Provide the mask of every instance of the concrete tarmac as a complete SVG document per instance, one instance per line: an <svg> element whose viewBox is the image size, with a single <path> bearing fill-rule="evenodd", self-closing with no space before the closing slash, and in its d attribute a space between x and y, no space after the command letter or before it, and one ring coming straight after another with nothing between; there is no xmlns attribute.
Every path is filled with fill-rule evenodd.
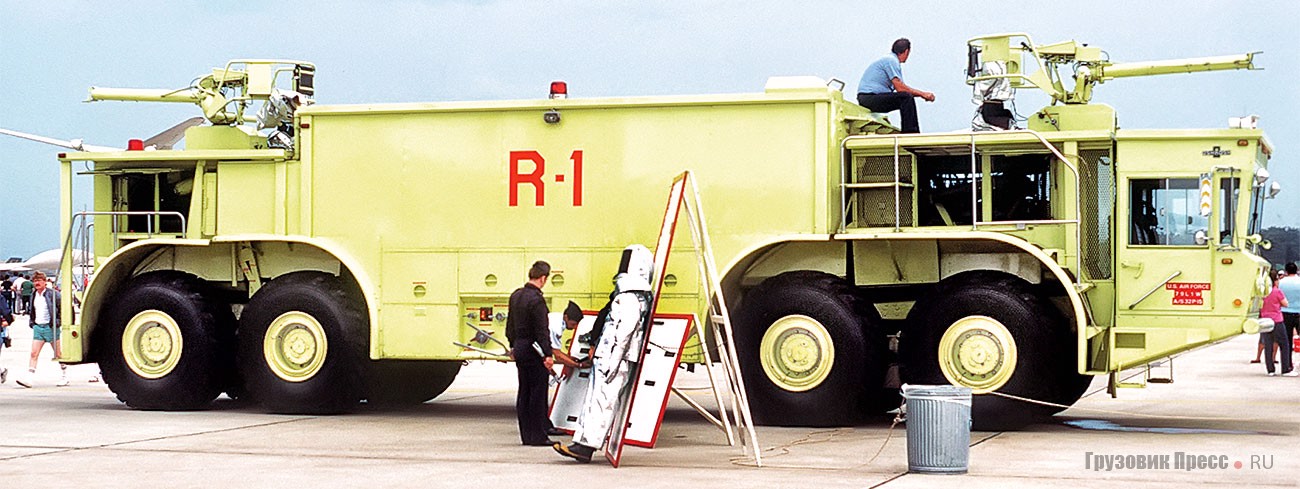
<svg viewBox="0 0 1300 489"><path fill-rule="evenodd" d="M619 470L599 460L585 466L560 457L547 448L519 446L514 415L514 366L500 363L474 363L466 367L448 392L426 404L396 411L364 409L355 414L336 416L271 415L223 397L210 410L194 412L147 412L128 409L101 383L89 382L98 371L92 364L69 368L70 387L54 387L59 372L44 351L33 389L17 388L13 378L26 370L31 331L22 317L12 329L14 348L0 351L0 366L10 368L9 382L0 385L0 486L18 488L59 487L133 488L244 487L673 487L713 485L731 487L1066 487L1296 487L1300 476L1300 377L1265 377L1263 365L1247 363L1254 355L1256 336L1246 336L1181 355L1174 361L1174 383L1122 390L1118 399L1110 399L1098 378L1087 396L1050 423L1014 432L974 432L971 441L968 475L908 475L904 424L891 429L889 414L857 427L830 429L758 427L765 467L757 468L739 447L727 446L724 435L676 398L671 401L656 449L626 448ZM1181 453L1224 464L1226 468L1176 468ZM1105 467L1105 463L1117 461L1166 460L1170 468ZM678 386L706 387L708 379L698 373L680 377ZM691 390L692 397L711 408L714 404L708 390Z"/></svg>

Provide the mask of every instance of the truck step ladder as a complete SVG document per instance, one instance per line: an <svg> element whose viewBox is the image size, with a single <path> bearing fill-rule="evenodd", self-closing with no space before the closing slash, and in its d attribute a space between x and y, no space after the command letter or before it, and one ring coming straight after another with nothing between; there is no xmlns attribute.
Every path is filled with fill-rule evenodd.
<svg viewBox="0 0 1300 489"><path fill-rule="evenodd" d="M1171 384L1174 382L1173 375L1173 358L1171 357L1159 361L1148 363L1142 367L1144 370L1142 380L1133 382L1126 382L1127 379L1119 377L1122 372L1116 371L1110 373L1108 393L1113 397L1117 397L1117 390L1128 388L1144 388L1149 384ZM1163 367L1167 370L1167 375L1163 377L1158 377L1153 375L1153 371Z"/></svg>

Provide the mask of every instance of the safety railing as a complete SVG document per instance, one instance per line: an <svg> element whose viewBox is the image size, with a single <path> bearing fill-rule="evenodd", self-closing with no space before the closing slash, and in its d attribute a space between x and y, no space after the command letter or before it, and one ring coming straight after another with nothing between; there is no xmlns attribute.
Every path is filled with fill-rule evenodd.
<svg viewBox="0 0 1300 489"><path fill-rule="evenodd" d="M1069 159L1037 131L1023 129L1019 130L988 132L965 131L959 132L911 134L883 134L850 136L843 139L840 146L841 160L840 164L841 174L841 218L838 232L845 232L849 220L851 203L849 195L857 190L879 186L879 184L866 184L855 182L851 176L852 161L848 145L852 141L892 139L894 180L884 184L894 187L894 231L901 231L902 203L902 187L907 184L901 180L900 169L901 139L908 141L969 136L971 228L978 231L981 226L997 225L1001 226L1010 225L1020 226L1050 224L1074 224L1075 259L1074 268L1078 274L1082 269L1082 240L1077 225L1081 223L1081 177L1077 164ZM979 169L977 135L993 135L1023 134L1032 136L1073 175L1074 219L979 221Z"/></svg>
<svg viewBox="0 0 1300 489"><path fill-rule="evenodd" d="M149 216L145 237L151 237L160 233L155 232L155 222L164 217L175 217L180 221L182 234L186 228L186 218L182 213L174 211L85 211L72 214L71 223L63 240L58 268L60 281L66 290L68 284L72 284L72 288L66 294L62 294L60 307L65 315L63 319L65 325L75 324L88 283L96 268L95 257L89 245L92 241L90 231L93 225L87 217L104 216ZM115 218L112 231L116 240L119 233ZM79 241L84 247L79 250L73 245ZM79 281L77 271L82 273Z"/></svg>
<svg viewBox="0 0 1300 489"><path fill-rule="evenodd" d="M175 211L85 211L73 214L71 222L63 245L59 267L60 274L71 273L75 267L84 265L81 261L89 261L92 271L95 264L90 231L95 224L87 218L101 216L125 217L134 216L148 216L144 237L148 238L164 233L156 232L154 227L161 227L161 219L165 217L174 217L179 220L181 233L165 233L169 235L182 234L187 227L185 214ZM115 242L122 233L119 228L117 219L113 219L112 231ZM79 250L75 243L79 243L83 246ZM68 266L67 261L71 261L71 267ZM74 255L82 254L80 258ZM76 291L81 287L74 287ZM69 276L64 280L73 278Z"/></svg>

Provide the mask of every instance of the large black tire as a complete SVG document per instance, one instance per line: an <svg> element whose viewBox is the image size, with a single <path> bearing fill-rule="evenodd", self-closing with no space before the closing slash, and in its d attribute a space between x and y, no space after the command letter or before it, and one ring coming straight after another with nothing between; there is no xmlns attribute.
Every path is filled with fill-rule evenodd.
<svg viewBox="0 0 1300 489"><path fill-rule="evenodd" d="M366 403L384 406L396 406L420 404L435 398L446 390L454 380L462 365L461 361L436 361L391 360L371 363L371 379Z"/></svg>
<svg viewBox="0 0 1300 489"><path fill-rule="evenodd" d="M735 341L751 410L757 424L789 426L845 426L859 421L871 401L866 394L878 392L885 372L886 346L884 336L877 331L880 323L878 314L872 306L861 299L843 279L823 272L793 271L767 279L745 296L735 316ZM793 315L804 315L819 322L829 335L834 351L832 367L826 378L807 390L790 390L765 373L760 351L764 336L777 320Z"/></svg>
<svg viewBox="0 0 1300 489"><path fill-rule="evenodd" d="M145 274L133 279L109 301L100 323L103 329L94 334L95 356L107 385L120 400L132 408L150 410L190 410L206 408L223 389L233 356L226 346L232 344L234 331L227 319L230 314L229 308L209 299L204 283L192 275L174 271L160 271ZM170 370L163 366L167 361L155 361L137 353L130 362L124 347L123 336L132 320L150 311L161 313L173 323L181 338L175 338L159 321L137 320L133 336L143 345L145 335L154 335L155 341L173 348L179 343L178 359ZM145 376L130 366L144 370ZM140 353L143 346L132 349Z"/></svg>
<svg viewBox="0 0 1300 489"><path fill-rule="evenodd" d="M939 342L947 329L959 320L971 316L986 316L1000 322L1010 333L1018 353L1013 373L1002 386L994 391L1040 401L1065 404L1077 400L1082 391L1079 385L1086 377L1078 375L1075 368L1076 352L1068 321L1050 302L1033 291L1028 283L1017 277L997 271L969 271L947 278L917 301L908 316L907 323L900 337L901 376L904 383L926 385L949 385L939 366ZM990 393L974 395L972 409L972 427L977 430L992 431L1016 429L1044 420L1063 408L1015 400Z"/></svg>
<svg viewBox="0 0 1300 489"><path fill-rule="evenodd" d="M1067 372L1060 372L1062 386L1058 391L1058 395L1054 402L1061 405L1068 406L1072 405L1082 397L1090 386L1093 379L1092 375L1082 375L1077 373L1077 368L1072 368ZM1076 341L1074 338L1066 338L1062 341L1072 344ZM1069 353L1071 359L1077 358L1077 353ZM1065 408L1056 408L1053 413L1065 410Z"/></svg>
<svg viewBox="0 0 1300 489"><path fill-rule="evenodd" d="M317 272L294 272L276 278L265 285L251 298L240 318L237 362L248 396L270 412L292 414L329 414L346 412L355 408L364 395L364 385L368 321L357 297L335 276ZM279 323L282 333L274 336L282 339L296 332L309 335L315 326L304 322L302 314L319 324L317 332L324 335L325 341L312 343L309 358L313 360L323 355L318 366L311 367L311 361L304 361L302 371L273 367L265 344L269 328L282 316L299 318Z"/></svg>

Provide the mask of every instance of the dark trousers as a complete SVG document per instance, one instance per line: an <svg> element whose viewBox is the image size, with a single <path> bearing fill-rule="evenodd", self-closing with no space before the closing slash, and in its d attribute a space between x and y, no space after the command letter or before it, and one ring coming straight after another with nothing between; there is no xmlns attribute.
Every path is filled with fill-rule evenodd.
<svg viewBox="0 0 1300 489"><path fill-rule="evenodd" d="M1290 338L1294 337L1300 329L1300 313L1287 313L1283 312L1284 323L1287 334L1287 340L1289 345L1291 341Z"/></svg>
<svg viewBox="0 0 1300 489"><path fill-rule="evenodd" d="M887 112L898 110L901 116L903 133L920 133L915 100L912 95L897 92L889 93L858 93L858 104L874 112Z"/></svg>
<svg viewBox="0 0 1300 489"><path fill-rule="evenodd" d="M1287 326L1280 324L1276 324L1271 334L1265 336L1264 347L1265 363L1266 371L1270 373L1274 373L1274 364L1273 357L1271 353L1273 346L1277 344L1280 363L1281 373L1285 374L1293 370L1292 353L1292 345Z"/></svg>
<svg viewBox="0 0 1300 489"><path fill-rule="evenodd" d="M544 365L533 351L516 352L516 358L530 358L516 363L519 384L516 403L516 410L521 442L527 445L543 444L549 441L546 432L550 425L547 409L548 404L547 400L549 375Z"/></svg>

